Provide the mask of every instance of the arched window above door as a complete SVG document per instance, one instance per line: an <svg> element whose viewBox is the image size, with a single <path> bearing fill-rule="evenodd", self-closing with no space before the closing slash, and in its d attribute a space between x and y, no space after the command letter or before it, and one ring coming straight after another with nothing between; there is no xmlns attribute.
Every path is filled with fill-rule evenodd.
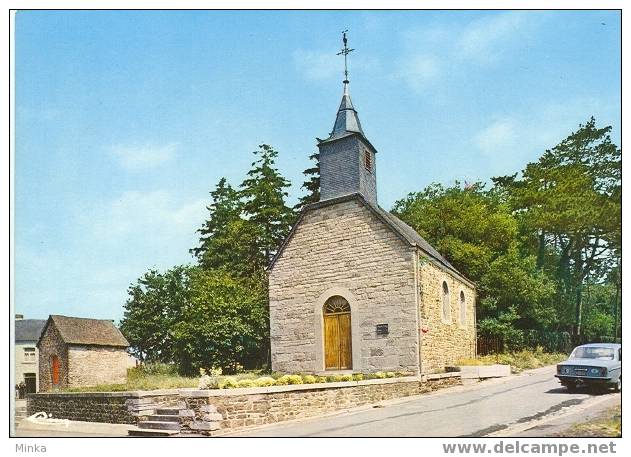
<svg viewBox="0 0 631 457"><path fill-rule="evenodd" d="M347 300L340 296L333 296L328 299L325 303L324 308L324 314L350 313L351 311L350 306Z"/></svg>

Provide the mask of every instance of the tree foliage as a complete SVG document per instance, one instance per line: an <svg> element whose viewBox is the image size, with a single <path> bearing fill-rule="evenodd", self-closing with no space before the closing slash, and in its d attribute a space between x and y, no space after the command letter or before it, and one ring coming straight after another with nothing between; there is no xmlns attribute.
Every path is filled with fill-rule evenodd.
<svg viewBox="0 0 631 457"><path fill-rule="evenodd" d="M179 266L162 273L153 270L147 273L129 288L129 297L125 305L125 313L121 325L121 330L130 343L135 355L145 362L175 363L181 374L190 375L198 372L199 368L220 367L227 372L234 371L238 365L260 363L262 357L261 350L267 337L267 316L266 291L260 282L231 276L223 270L206 270L196 267Z"/></svg>
<svg viewBox="0 0 631 457"><path fill-rule="evenodd" d="M308 158L314 162L314 165L304 170L303 173L305 180L300 188L306 190L306 194L299 198L299 202L293 209L301 209L304 205L317 202L320 200L320 170L319 153L314 153Z"/></svg>
<svg viewBox="0 0 631 457"><path fill-rule="evenodd" d="M611 142L610 133L611 127L598 128L593 117L557 145L543 154L538 161L527 164L520 177L515 176L494 178L496 185L506 191L509 204L517 216L525 242L524 248L537 254L539 267L545 270L558 281L560 298L573 308L573 326L576 334L581 334L583 285L590 278L603 278L619 261L621 254L621 150Z"/></svg>

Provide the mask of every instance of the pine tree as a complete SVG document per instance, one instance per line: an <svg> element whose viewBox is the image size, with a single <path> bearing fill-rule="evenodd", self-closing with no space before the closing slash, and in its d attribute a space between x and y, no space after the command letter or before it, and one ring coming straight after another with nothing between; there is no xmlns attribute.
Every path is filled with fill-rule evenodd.
<svg viewBox="0 0 631 457"><path fill-rule="evenodd" d="M298 210L307 204L318 202L320 199L320 169L319 154L315 153L308 158L316 163L313 167L305 169L303 172L306 178L305 182L302 184L301 188L306 190L308 193L299 199L299 203L293 208Z"/></svg>
<svg viewBox="0 0 631 457"><path fill-rule="evenodd" d="M209 212L209 216L202 227L196 231L201 234L198 247L189 250L203 266L204 259L208 257L207 254L215 254L216 250L213 245L228 232L231 224L241 219L242 205L240 199L239 192L230 185L225 178L221 178L214 191L210 192L212 198L212 202L207 208Z"/></svg>
<svg viewBox="0 0 631 457"><path fill-rule="evenodd" d="M290 182L282 176L275 166L275 160L279 154L272 147L263 143L253 154L257 157L241 186L241 195L244 200L243 209L245 218L255 224L260 232L257 247L266 264L270 261L285 238L295 217L294 211L286 205L285 199L288 195L285 189L290 186Z"/></svg>

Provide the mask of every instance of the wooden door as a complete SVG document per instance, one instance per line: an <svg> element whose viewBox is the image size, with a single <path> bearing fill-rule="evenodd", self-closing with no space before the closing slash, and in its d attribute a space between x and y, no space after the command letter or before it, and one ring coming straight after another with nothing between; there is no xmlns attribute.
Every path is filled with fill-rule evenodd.
<svg viewBox="0 0 631 457"><path fill-rule="evenodd" d="M352 356L351 333L351 317L350 313L346 313L338 315L339 331L340 338L339 345L339 369L352 369Z"/></svg>
<svg viewBox="0 0 631 457"><path fill-rule="evenodd" d="M352 350L351 327L351 318L350 307L347 301L341 297L337 296L327 300L324 309L324 335L325 357L325 369L330 370L337 370L352 369Z"/></svg>
<svg viewBox="0 0 631 457"><path fill-rule="evenodd" d="M55 385L59 384L60 370L60 362L58 356L54 355L53 354L51 362L52 368L52 384Z"/></svg>

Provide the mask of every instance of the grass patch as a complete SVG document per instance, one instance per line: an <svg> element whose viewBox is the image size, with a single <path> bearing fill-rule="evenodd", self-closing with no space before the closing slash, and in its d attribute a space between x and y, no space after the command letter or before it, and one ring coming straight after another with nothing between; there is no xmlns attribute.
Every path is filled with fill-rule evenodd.
<svg viewBox="0 0 631 457"><path fill-rule="evenodd" d="M609 409L601 416L580 424L575 425L564 431L555 435L561 437L621 437L621 406L619 405Z"/></svg>
<svg viewBox="0 0 631 457"><path fill-rule="evenodd" d="M462 359L457 361L455 365L486 365L501 364L510 365L512 373L518 373L524 370L529 369L537 368L558 363L567 359L567 354L561 353L547 353L540 349L534 350L525 350L509 353L493 354L479 357L475 359Z"/></svg>
<svg viewBox="0 0 631 457"><path fill-rule="evenodd" d="M148 365L147 367L143 367L131 368L127 370L127 382L124 384L105 384L93 386L68 388L62 390L65 392L115 392L145 390L178 389L176 388L197 388L198 384L198 377L185 377L177 374L174 368L157 367Z"/></svg>

